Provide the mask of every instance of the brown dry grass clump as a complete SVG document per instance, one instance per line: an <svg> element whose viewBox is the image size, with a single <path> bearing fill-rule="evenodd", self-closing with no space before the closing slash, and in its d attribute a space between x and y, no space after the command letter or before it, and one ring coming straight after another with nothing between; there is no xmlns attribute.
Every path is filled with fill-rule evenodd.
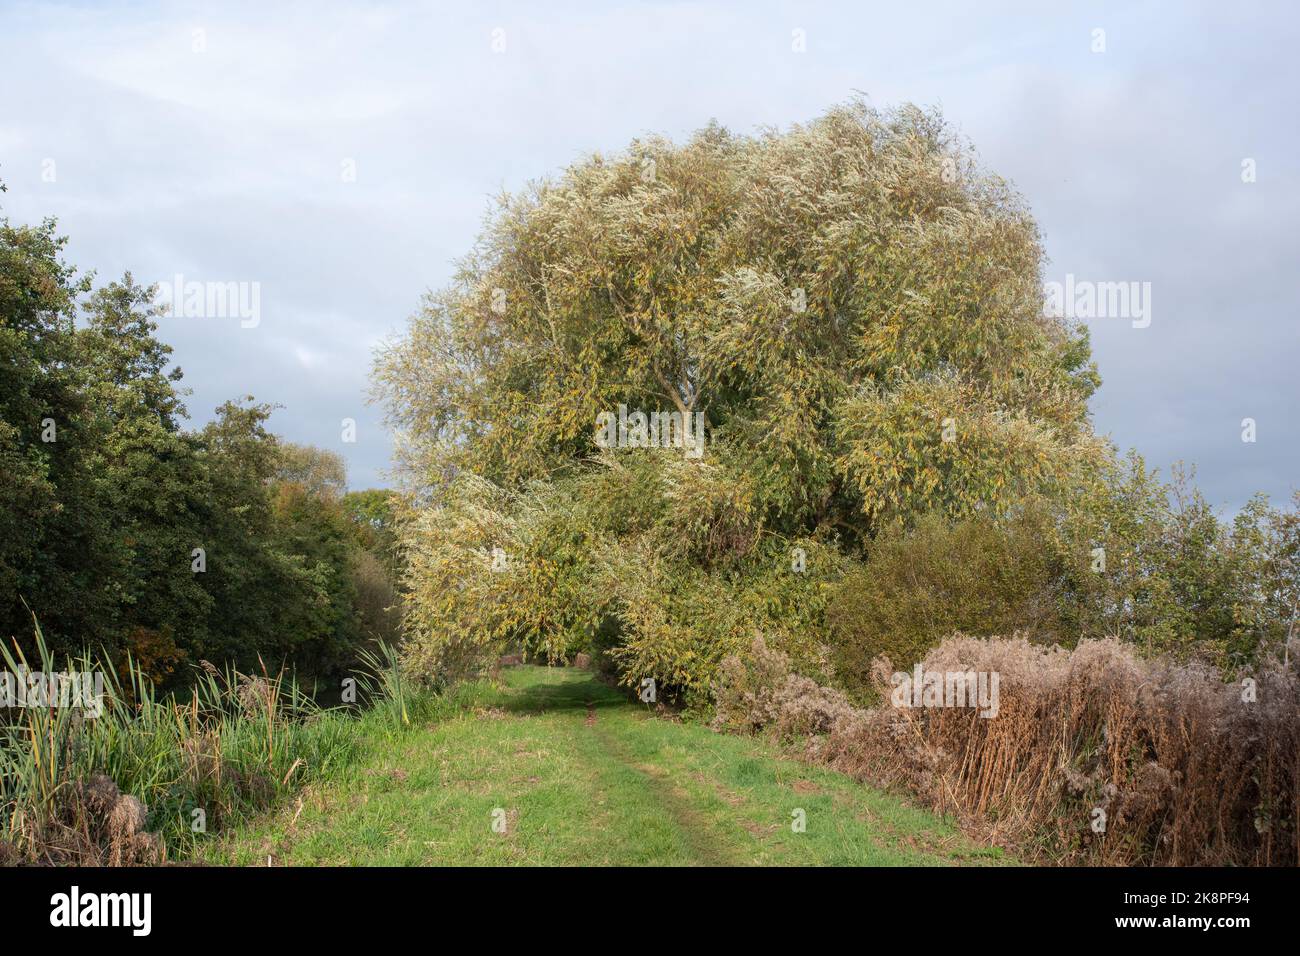
<svg viewBox="0 0 1300 956"><path fill-rule="evenodd" d="M35 862L59 865L66 864L105 866L157 865L165 857L160 837L146 829L147 807L139 798L121 792L108 776L96 775L63 791L53 818L45 821L40 856ZM10 864L19 863L22 857L15 852Z"/></svg>
<svg viewBox="0 0 1300 956"><path fill-rule="evenodd" d="M1000 673L998 716L986 719L967 708L896 708L888 701L890 663L878 660L873 675L884 701L873 709L854 708L844 696L791 673L788 662L758 641L749 661L725 661L718 699L718 725L729 729L771 732L797 745L805 756L879 785L904 788L938 810L952 813L990 840L1052 862L1115 865L1300 865L1300 679L1294 665L1272 664L1253 674L1253 701L1242 683L1225 683L1210 669L1140 658L1115 640L1083 642L1072 651L1036 646L1021 638L977 640L956 635L932 651L922 664L925 670Z"/></svg>

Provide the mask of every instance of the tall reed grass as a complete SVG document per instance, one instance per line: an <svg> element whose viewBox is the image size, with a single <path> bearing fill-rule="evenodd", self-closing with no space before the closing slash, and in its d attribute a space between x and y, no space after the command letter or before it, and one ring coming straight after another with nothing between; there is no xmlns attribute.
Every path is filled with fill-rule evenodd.
<svg viewBox="0 0 1300 956"><path fill-rule="evenodd" d="M371 661L379 670L359 676L367 709L320 708L295 680L282 673L251 675L203 662L188 693L160 698L136 662L128 660L120 679L115 668L86 654L57 665L37 624L34 661L29 662L20 648L0 647L4 668L18 676L30 671L103 673L105 694L99 717L81 708L51 706L0 708L0 863L109 865L158 863L188 857L199 842L240 816L268 807L280 795L314 779L329 775L354 758L361 736L360 712L369 722L393 723L393 712L409 721L411 698L394 668L395 653L383 648Z"/></svg>

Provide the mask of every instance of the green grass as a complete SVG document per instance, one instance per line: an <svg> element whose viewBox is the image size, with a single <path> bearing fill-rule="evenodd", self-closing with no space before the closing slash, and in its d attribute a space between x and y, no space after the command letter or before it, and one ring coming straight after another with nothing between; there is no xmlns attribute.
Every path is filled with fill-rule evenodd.
<svg viewBox="0 0 1300 956"><path fill-rule="evenodd" d="M940 865L1005 863L999 852L976 846L945 821L836 773L785 760L765 741L717 734L704 727L652 716L645 707L578 670L523 667L507 670L505 688L470 685L456 692L443 719L394 731L390 722L362 722L359 757L273 814L240 823L201 851L206 862L250 865L287 865ZM806 831L792 831L794 810L806 813ZM506 821L505 833L493 831L494 811Z"/></svg>

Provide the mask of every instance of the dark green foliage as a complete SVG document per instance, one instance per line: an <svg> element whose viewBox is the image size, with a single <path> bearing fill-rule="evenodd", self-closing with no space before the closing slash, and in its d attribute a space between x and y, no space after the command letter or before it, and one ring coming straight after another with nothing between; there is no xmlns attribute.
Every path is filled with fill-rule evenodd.
<svg viewBox="0 0 1300 956"><path fill-rule="evenodd" d="M398 496L388 489L367 489L344 494L341 503L344 513L350 521L353 535L360 546L377 557L392 573L395 580L400 566L400 558L397 539Z"/></svg>
<svg viewBox="0 0 1300 956"><path fill-rule="evenodd" d="M198 432L186 430L180 368L170 366L170 348L157 338L152 290L136 284L130 274L95 291L60 259L64 244L51 221L30 229L0 221L0 639L29 644L35 614L56 654L91 648L123 660L128 652L161 682L190 673L180 663L209 659L251 670L289 665L303 677L334 681L350 664L365 629L391 641L395 625L382 609L396 603L394 548L382 522L361 523L343 500L347 482L342 460L333 453L279 441L265 426L272 409L248 399L221 405L213 421ZM385 492L362 492L374 517L380 513ZM366 591L366 612L360 610L359 587Z"/></svg>
<svg viewBox="0 0 1300 956"><path fill-rule="evenodd" d="M869 546L866 562L842 581L829 605L838 669L845 683L860 691L867 685L872 659L885 654L895 667L907 669L954 632L980 637L1023 632L1034 643L1072 647L1081 640L1118 637L1150 653L1209 663L1227 673L1281 654L1293 627L1300 590L1300 515L1255 498L1229 523L1221 521L1180 472L1170 484L1160 483L1135 454L1108 469L1064 503L1030 502L1001 518L986 514L955 522L930 514L909 528L886 531Z"/></svg>
<svg viewBox="0 0 1300 956"><path fill-rule="evenodd" d="M1065 639L1056 606L1060 562L1044 543L1050 539L1050 517L1036 509L1026 509L1001 522L984 514L953 523L936 514L924 517L909 533L897 528L880 536L871 546L868 559L841 582L829 604L828 615L835 641L837 671L846 685L859 692L867 689L873 658L885 654L896 668L908 669L943 639L956 631L975 636L1008 635L1022 629L1046 644Z"/></svg>

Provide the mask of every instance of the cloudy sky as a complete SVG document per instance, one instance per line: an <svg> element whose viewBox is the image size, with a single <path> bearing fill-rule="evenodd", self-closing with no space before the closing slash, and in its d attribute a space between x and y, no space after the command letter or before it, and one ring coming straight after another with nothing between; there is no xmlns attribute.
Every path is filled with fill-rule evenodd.
<svg viewBox="0 0 1300 956"><path fill-rule="evenodd" d="M713 118L739 132L805 121L859 91L876 105L935 104L976 145L985 164L1015 183L1040 219L1051 259L1048 278L1150 283L1150 325L1112 317L1089 320L1104 384L1093 405L1097 427L1164 470L1177 459L1197 466L1199 486L1228 512L1258 489L1280 498L1300 485L1299 387L1300 145L1296 119L1300 74L1300 12L1290 3L945 4L641 3L139 3L29 4L0 0L0 177L9 185L2 212L17 223L54 215L70 238L69 259L106 281L129 269L141 280L189 279L259 283L261 320L170 318L160 330L186 373L191 416L200 425L223 399L249 393L284 406L272 420L278 432L346 454L354 488L384 483L391 441L365 398L370 351L401 328L425 289L441 286L476 234L491 196L650 131L681 139ZM340 441L344 417L358 421L355 444ZM1256 420L1257 441L1242 442L1244 418Z"/></svg>

